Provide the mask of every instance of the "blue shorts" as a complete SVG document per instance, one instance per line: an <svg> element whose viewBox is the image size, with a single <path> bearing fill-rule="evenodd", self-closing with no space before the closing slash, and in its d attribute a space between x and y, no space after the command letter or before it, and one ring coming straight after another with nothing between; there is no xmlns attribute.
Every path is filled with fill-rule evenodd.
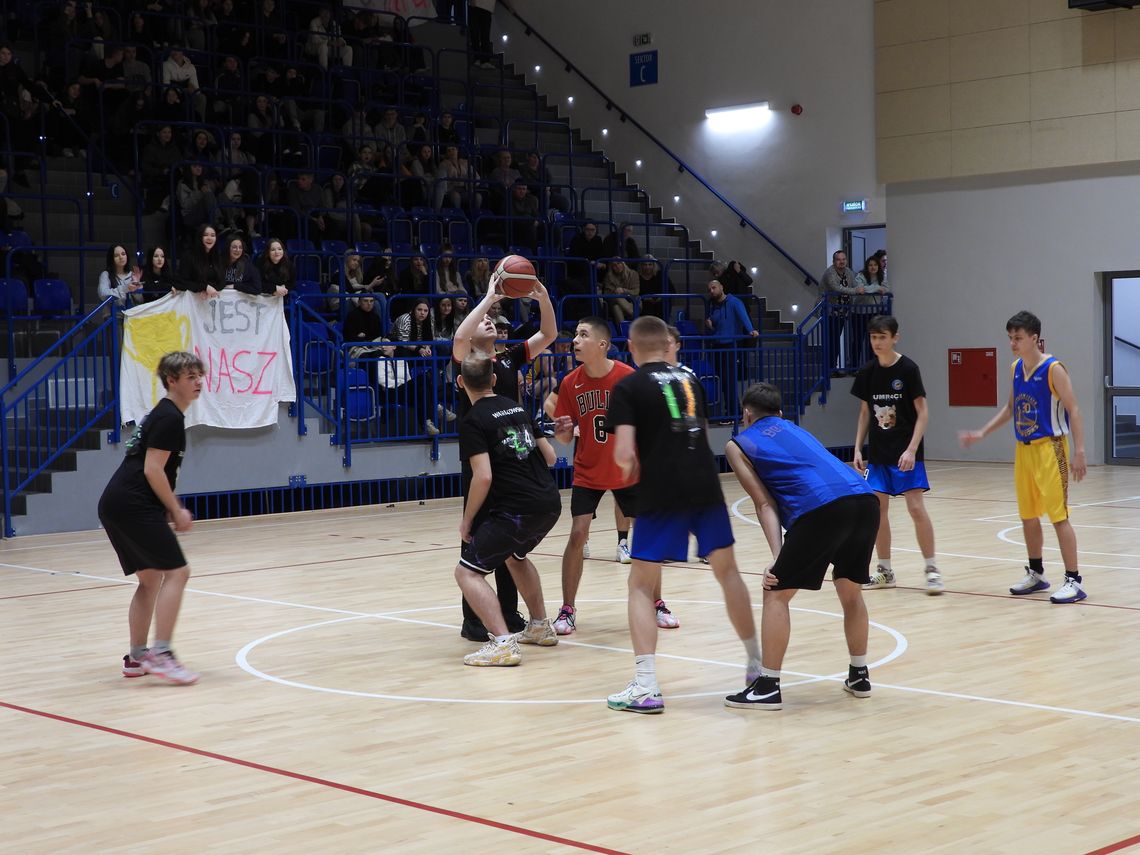
<svg viewBox="0 0 1140 855"><path fill-rule="evenodd" d="M908 472L903 472L896 466L888 466L880 464L868 464L865 479L873 491L893 496L898 496L908 491L918 489L926 491L930 489L923 461L916 461L913 469Z"/></svg>
<svg viewBox="0 0 1140 855"><path fill-rule="evenodd" d="M657 512L638 516L633 531L631 549L631 555L634 559L655 563L667 561L688 561L689 533L696 535L699 556L706 556L718 549L733 546L734 540L726 506L722 503L684 510Z"/></svg>

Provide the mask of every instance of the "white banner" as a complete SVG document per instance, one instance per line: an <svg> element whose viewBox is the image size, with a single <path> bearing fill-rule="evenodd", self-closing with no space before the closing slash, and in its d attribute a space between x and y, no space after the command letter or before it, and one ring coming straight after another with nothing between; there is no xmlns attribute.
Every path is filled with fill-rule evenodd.
<svg viewBox="0 0 1140 855"><path fill-rule="evenodd" d="M215 298L203 299L189 292L178 292L126 311L120 369L120 408L123 422L140 421L165 393L155 373L161 356L174 350L195 352L206 366L202 393L186 413L186 427L201 424L227 428L254 428L277 424L279 403L296 401L288 328L282 298L253 296L226 289Z"/></svg>

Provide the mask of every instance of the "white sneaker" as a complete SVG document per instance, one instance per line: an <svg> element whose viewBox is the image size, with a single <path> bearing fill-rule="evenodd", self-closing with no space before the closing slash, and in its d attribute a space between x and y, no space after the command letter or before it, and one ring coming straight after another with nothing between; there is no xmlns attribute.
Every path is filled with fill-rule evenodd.
<svg viewBox="0 0 1140 855"><path fill-rule="evenodd" d="M662 629L670 629L679 627L679 619L672 613L663 600L658 599L655 604L657 626Z"/></svg>
<svg viewBox="0 0 1140 855"><path fill-rule="evenodd" d="M587 540L583 545L582 555L584 560L590 558L590 550L589 541Z"/></svg>
<svg viewBox="0 0 1140 855"><path fill-rule="evenodd" d="M558 634L549 619L542 620L530 620L525 628L521 632L514 634L519 644L533 644L541 646L554 646L558 644Z"/></svg>
<svg viewBox="0 0 1140 855"><path fill-rule="evenodd" d="M1029 567L1025 567L1025 576L1020 581L1009 588L1010 593L1016 595L1026 595L1046 590L1050 587L1050 583L1045 579L1044 575L1036 572Z"/></svg>
<svg viewBox="0 0 1140 855"><path fill-rule="evenodd" d="M937 595L942 593L944 589L944 585L939 571L935 568L926 568L926 575L925 590L928 595Z"/></svg>
<svg viewBox="0 0 1140 855"><path fill-rule="evenodd" d="M450 423L455 421L457 417L456 413L449 409L445 408L443 404L438 404L436 410L436 415Z"/></svg>
<svg viewBox="0 0 1140 855"><path fill-rule="evenodd" d="M464 664L474 666L518 666L521 661L521 652L518 646L517 637L512 635L502 642L498 642L493 636L478 650L464 656Z"/></svg>
<svg viewBox="0 0 1140 855"><path fill-rule="evenodd" d="M440 430L431 419L426 420L424 425L425 431L428 436L435 436L440 434Z"/></svg>
<svg viewBox="0 0 1140 855"><path fill-rule="evenodd" d="M155 676L177 685L190 685L196 683L199 678L198 674L189 670L178 661L173 653L169 651L158 653L149 651L138 663L144 673Z"/></svg>
<svg viewBox="0 0 1140 855"><path fill-rule="evenodd" d="M628 539L623 539L619 541L617 549L616 560L618 563L626 565L631 564L632 560L629 548Z"/></svg>
<svg viewBox="0 0 1140 855"><path fill-rule="evenodd" d="M1064 585L1054 594L1050 597L1050 601L1055 604L1065 604L1078 602L1087 598L1087 593L1083 590L1081 577L1075 577L1066 576Z"/></svg>
<svg viewBox="0 0 1140 855"><path fill-rule="evenodd" d="M633 679L623 691L609 696L607 700L607 705L610 709L618 711L627 711L646 714L656 714L664 712L664 705L662 697L659 691L641 686Z"/></svg>
<svg viewBox="0 0 1140 855"><path fill-rule="evenodd" d="M863 590L881 589L892 588L896 587L896 580L893 571L885 568L880 565L876 567L875 572L870 575L870 581L862 586Z"/></svg>

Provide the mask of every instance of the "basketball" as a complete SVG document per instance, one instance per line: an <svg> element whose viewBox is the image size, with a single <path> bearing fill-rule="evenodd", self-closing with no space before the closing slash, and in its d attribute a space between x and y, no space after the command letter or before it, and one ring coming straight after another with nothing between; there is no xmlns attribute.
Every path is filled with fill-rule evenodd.
<svg viewBox="0 0 1140 855"><path fill-rule="evenodd" d="M507 297L518 298L529 296L538 281L533 264L527 259L519 255L508 255L497 264L494 273L500 283L500 289Z"/></svg>

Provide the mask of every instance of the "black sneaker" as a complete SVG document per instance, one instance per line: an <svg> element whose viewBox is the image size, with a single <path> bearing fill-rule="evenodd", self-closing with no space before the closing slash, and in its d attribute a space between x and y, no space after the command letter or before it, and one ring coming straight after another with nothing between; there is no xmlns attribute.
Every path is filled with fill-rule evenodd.
<svg viewBox="0 0 1140 855"><path fill-rule="evenodd" d="M843 685L845 690L856 697L863 698L869 697L871 693L871 684L869 678L869 669L865 666L861 667L849 666L849 675Z"/></svg>
<svg viewBox="0 0 1140 855"><path fill-rule="evenodd" d="M725 705L732 708L778 710L782 708L782 703L779 679L761 675L749 686L742 692L727 696L725 700Z"/></svg>
<svg viewBox="0 0 1140 855"><path fill-rule="evenodd" d="M468 640L482 643L487 641L488 637L488 632L482 623L475 619L475 621L464 619L461 629L461 637Z"/></svg>
<svg viewBox="0 0 1140 855"><path fill-rule="evenodd" d="M527 621L517 610L513 612L505 612L504 614L508 632L513 634L521 632L525 630L527 626Z"/></svg>

